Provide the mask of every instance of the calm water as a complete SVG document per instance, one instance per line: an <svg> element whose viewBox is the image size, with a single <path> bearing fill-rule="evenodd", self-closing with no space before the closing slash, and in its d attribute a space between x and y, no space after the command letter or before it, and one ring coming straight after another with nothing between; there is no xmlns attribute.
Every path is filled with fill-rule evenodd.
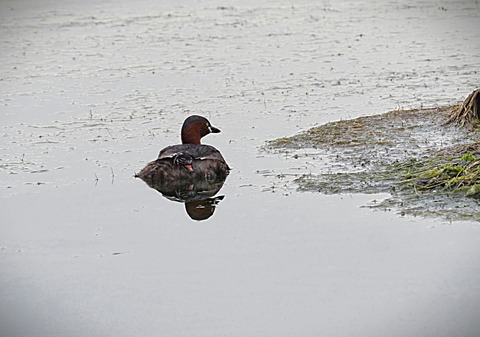
<svg viewBox="0 0 480 337"><path fill-rule="evenodd" d="M298 192L292 178L301 173L315 172L317 158L307 162L262 150L263 142L330 121L378 113L398 108L431 107L455 103L480 86L480 3L473 1L254 1L234 2L181 0L177 1L26 1L0 1L0 138L0 211L0 336L9 336L343 336L477 336L480 326L480 227L475 222L447 222L372 211L361 206L387 197L383 195L324 195ZM166 145L178 143L180 126L187 115L204 114L223 133L207 136L204 141L219 148L233 169L219 194L225 196L208 221L192 221L183 204L168 200L133 176Z"/></svg>

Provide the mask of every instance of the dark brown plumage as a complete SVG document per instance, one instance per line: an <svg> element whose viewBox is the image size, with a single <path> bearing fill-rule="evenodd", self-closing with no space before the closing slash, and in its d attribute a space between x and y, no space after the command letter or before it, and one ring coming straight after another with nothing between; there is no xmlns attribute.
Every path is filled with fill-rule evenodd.
<svg viewBox="0 0 480 337"><path fill-rule="evenodd" d="M145 181L150 180L167 181L191 179L206 179L210 180L223 179L229 174L230 168L219 151L214 146L200 144L200 139L210 133L218 133L220 130L212 126L206 118L195 115L187 118L183 124L181 134L182 144L178 145L169 146L161 150L157 159L149 163L135 176Z"/></svg>

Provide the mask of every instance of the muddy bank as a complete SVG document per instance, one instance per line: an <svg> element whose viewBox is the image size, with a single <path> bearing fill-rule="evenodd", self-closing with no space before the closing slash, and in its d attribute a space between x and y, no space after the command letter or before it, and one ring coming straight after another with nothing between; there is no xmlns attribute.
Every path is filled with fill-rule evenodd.
<svg viewBox="0 0 480 337"><path fill-rule="evenodd" d="M384 200L372 203L368 207L383 209L393 209L402 214L440 216L449 220L468 219L480 221L479 202L476 183L479 175L476 161L480 156L478 133L469 131L454 125L443 125L451 113L453 105L431 109L419 109L392 111L384 114L334 122L313 128L291 137L276 139L267 143L268 150L283 152L292 159L318 162L319 171L300 175L294 180L299 190L320 192L326 194L353 193L375 193L388 192L391 196Z"/></svg>

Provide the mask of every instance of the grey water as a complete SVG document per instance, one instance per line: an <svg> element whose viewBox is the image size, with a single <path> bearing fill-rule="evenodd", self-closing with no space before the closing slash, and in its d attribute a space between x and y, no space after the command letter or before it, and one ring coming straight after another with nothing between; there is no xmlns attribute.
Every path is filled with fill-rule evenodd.
<svg viewBox="0 0 480 337"><path fill-rule="evenodd" d="M181 1L5 0L0 2L0 304L0 336L9 336L399 336L477 336L480 329L480 228L477 222L403 216L394 209L385 213L362 207L383 200L387 195L351 194L329 195L298 191L293 179L303 173L319 173L321 158L298 160L292 155L264 151L266 140L287 136L321 123L400 109L442 106L459 102L480 85L480 4L476 1L269 1ZM223 197L208 220L194 221L187 214L183 203L169 200L133 176L165 146L178 143L181 123L190 114L201 114L223 131L203 139L220 150L233 170L218 194Z"/></svg>

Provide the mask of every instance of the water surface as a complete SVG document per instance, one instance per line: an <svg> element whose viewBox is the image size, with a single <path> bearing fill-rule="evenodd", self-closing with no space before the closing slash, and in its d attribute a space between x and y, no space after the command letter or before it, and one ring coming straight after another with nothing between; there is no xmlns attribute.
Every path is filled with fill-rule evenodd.
<svg viewBox="0 0 480 337"><path fill-rule="evenodd" d="M386 195L324 195L297 191L292 178L318 169L315 160L303 161L261 150L266 140L286 136L320 123L403 108L432 107L455 103L479 86L480 45L479 4L473 1L418 2L352 1L331 2L289 1L203 2L189 1L103 1L23 1L2 1L0 5L1 132L0 171L1 208L0 247L0 328L2 336L321 336L476 336L479 327L480 295L478 222L447 223L433 218L400 217L395 211L375 212L360 206L384 199ZM223 133L207 136L204 141L219 148L233 169L219 194L225 196L209 219L201 222L189 219L183 204L168 200L133 176L166 145L178 143L180 124L192 113L207 116Z"/></svg>

